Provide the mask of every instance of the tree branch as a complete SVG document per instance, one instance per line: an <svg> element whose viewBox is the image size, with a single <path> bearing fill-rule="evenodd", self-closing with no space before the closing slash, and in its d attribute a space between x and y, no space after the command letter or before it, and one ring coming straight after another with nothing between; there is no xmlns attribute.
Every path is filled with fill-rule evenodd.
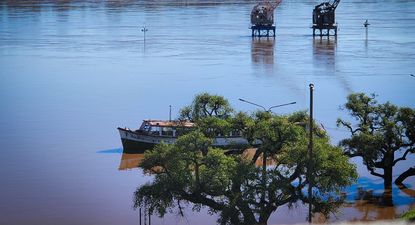
<svg viewBox="0 0 415 225"><path fill-rule="evenodd" d="M344 152L344 155L348 156L350 158L357 157L360 156L358 157L363 157L363 154L359 153L356 153Z"/></svg>
<svg viewBox="0 0 415 225"><path fill-rule="evenodd" d="M376 172L375 171L374 169L368 166L367 167L366 165L367 169L371 172L369 173L375 176L377 176L382 178L386 177L382 174L380 174Z"/></svg>
<svg viewBox="0 0 415 225"><path fill-rule="evenodd" d="M411 149L407 149L402 157L399 158L393 161L393 166L395 166L397 162L404 160L406 160L406 157L408 153L415 153L415 149L409 148Z"/></svg>
<svg viewBox="0 0 415 225"><path fill-rule="evenodd" d="M351 125L347 123L342 120L338 120L338 124L339 123L343 126L347 128L348 128L352 135L353 135L358 131L362 131L360 130L362 129L358 128L355 130L354 131Z"/></svg>
<svg viewBox="0 0 415 225"><path fill-rule="evenodd" d="M224 209L226 207L222 204L220 204L213 200L209 198L205 197L200 194L196 193L188 194L187 192L183 191L181 193L182 198L186 200L193 203L199 203L207 206L215 210L217 210L219 211Z"/></svg>

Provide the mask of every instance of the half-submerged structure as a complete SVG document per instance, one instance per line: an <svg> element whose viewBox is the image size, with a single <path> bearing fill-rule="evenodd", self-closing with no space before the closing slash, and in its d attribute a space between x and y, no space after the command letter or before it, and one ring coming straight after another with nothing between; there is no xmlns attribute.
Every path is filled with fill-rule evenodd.
<svg viewBox="0 0 415 225"><path fill-rule="evenodd" d="M263 3L259 3L253 7L252 11L251 12L251 23L252 37L258 36L259 37L264 36L269 37L271 34L274 38L275 37L274 14L274 10L277 8L281 1L279 0L274 3L272 3L268 1Z"/></svg>
<svg viewBox="0 0 415 225"><path fill-rule="evenodd" d="M320 34L319 32L320 37L325 36L330 36L330 30L334 30L334 36L337 36L337 25L335 21L335 11L337 7L340 2L340 0L335 0L332 2L329 0L318 5L314 8L312 17L313 23L312 27L313 31L313 37L316 35L314 31L319 30ZM322 33L325 29L326 33Z"/></svg>

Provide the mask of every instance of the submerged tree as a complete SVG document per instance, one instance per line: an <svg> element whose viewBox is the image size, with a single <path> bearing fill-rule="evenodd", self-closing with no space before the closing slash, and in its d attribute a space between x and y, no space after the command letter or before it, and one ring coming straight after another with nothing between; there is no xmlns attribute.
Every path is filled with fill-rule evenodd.
<svg viewBox="0 0 415 225"><path fill-rule="evenodd" d="M407 155L415 153L415 110L408 108L402 108L389 103L379 104L375 99L375 95L366 96L363 92L349 95L345 107L356 121L356 125L341 119L336 120L338 125L345 127L351 132L351 137L341 141L340 144L344 149L345 154L350 157L361 157L365 165L372 175L382 178L384 182L385 195L386 199L385 204L392 204L392 200L390 191L392 187L393 177L393 167L399 162L406 159ZM407 170L397 181L403 181L406 177L411 175L412 168ZM382 174L378 169L384 170Z"/></svg>
<svg viewBox="0 0 415 225"><path fill-rule="evenodd" d="M251 117L242 113L238 113L232 118L228 118L225 124L230 124L231 129L241 131L251 143L259 139L262 143L252 160L245 159L239 155L225 155L224 150L211 147L212 140L197 130L180 137L176 143L171 145L161 144L146 153L143 161L140 166L146 173L154 175L154 180L138 188L135 194L135 207L146 205L151 211L163 216L166 212L176 209L183 216L182 205L190 202L194 205L193 210L197 211L206 206L211 211L220 215L218 222L222 224L266 224L271 214L280 206L287 204L294 204L299 201L305 203L309 201L304 191L308 184L306 176L307 152L307 132L300 118L305 119L304 113L298 113L288 116L279 116L264 112L260 112ZM327 136L323 134L316 137L314 148L314 161L313 178L314 188L313 203L315 212L322 212L326 214L336 209L342 198L338 195L342 188L352 183L357 176L355 168L342 153L341 149L331 145ZM255 167L255 163L262 154L264 164L262 168ZM267 159L274 162L266 167Z"/></svg>

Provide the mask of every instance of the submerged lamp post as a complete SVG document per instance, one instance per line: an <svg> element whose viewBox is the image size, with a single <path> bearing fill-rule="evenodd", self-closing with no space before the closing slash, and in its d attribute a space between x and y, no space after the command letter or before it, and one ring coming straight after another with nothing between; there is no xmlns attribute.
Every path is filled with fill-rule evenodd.
<svg viewBox="0 0 415 225"><path fill-rule="evenodd" d="M268 110L263 106L252 102L248 101L244 99L239 98L240 101L253 105L257 106L261 108L265 111L267 112L271 112L271 109L283 106L294 104L296 104L296 102L293 102L282 104L269 107Z"/></svg>
<svg viewBox="0 0 415 225"><path fill-rule="evenodd" d="M314 86L311 82L311 84L309 84L310 92L310 108L309 129L309 138L308 159L309 163L308 161L307 175L309 183L308 188L308 198L309 202L308 217L308 222L311 223L312 221L312 185L313 187L312 180L312 166L313 160L312 156L313 148L313 94Z"/></svg>
<svg viewBox="0 0 415 225"><path fill-rule="evenodd" d="M366 20L363 25L364 25L366 33L366 41L368 38L368 26L370 25L368 21L369 20Z"/></svg>
<svg viewBox="0 0 415 225"><path fill-rule="evenodd" d="M146 32L149 30L145 27L147 26L143 26L141 29L142 33L143 31L144 39L144 43L146 39Z"/></svg>

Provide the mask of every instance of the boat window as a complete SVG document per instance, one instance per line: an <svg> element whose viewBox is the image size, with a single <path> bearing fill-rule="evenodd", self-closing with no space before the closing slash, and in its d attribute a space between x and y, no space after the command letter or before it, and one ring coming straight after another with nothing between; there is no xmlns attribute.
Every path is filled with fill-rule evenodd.
<svg viewBox="0 0 415 225"><path fill-rule="evenodd" d="M170 127L163 127L162 130L162 135L171 136L173 136L173 129Z"/></svg>

